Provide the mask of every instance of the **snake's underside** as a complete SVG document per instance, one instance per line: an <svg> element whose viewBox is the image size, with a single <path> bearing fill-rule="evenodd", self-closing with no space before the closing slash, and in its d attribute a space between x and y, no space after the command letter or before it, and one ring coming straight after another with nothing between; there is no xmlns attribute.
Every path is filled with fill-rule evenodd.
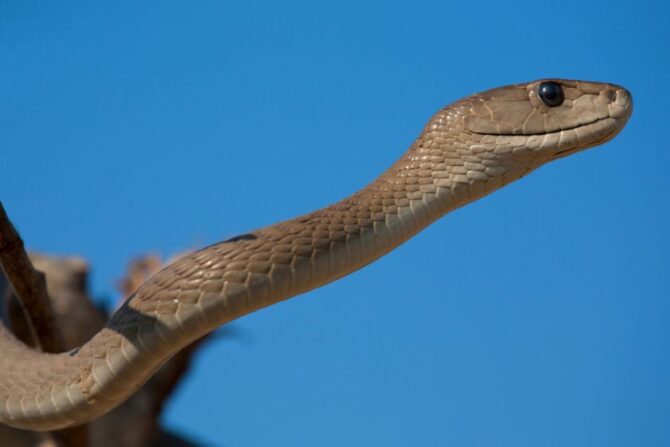
<svg viewBox="0 0 670 447"><path fill-rule="evenodd" d="M609 140L623 128L632 111L632 96L623 88L610 84L551 79L498 88L462 99L437 112L402 158L366 187L338 203L297 218L269 226L211 246L180 259L149 279L111 318L105 327L81 348L66 353L48 354L26 347L0 324L0 422L24 429L51 430L84 423L103 414L126 399L170 357L186 345L219 326L241 316L338 279L379 258L446 213L506 185L550 161Z"/></svg>

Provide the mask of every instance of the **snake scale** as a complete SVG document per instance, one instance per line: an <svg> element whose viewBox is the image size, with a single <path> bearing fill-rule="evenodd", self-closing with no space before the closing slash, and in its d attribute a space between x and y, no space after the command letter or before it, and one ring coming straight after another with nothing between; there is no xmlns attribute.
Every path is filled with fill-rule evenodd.
<svg viewBox="0 0 670 447"><path fill-rule="evenodd" d="M381 257L443 215L524 176L547 162L608 141L623 128L632 111L632 97L626 89L612 84L558 79L547 79L489 90L460 100L435 113L406 153L369 185L334 205L224 241L187 255L151 277L115 312L103 329L79 349L59 354L43 353L24 346L0 323L0 422L20 428L42 431L77 425L97 417L124 401L176 352L199 337L236 318L336 280Z"/></svg>

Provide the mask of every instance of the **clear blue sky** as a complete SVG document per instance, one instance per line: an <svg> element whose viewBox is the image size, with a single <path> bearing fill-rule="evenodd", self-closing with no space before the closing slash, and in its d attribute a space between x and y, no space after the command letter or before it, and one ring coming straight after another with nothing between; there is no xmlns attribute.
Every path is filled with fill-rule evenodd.
<svg viewBox="0 0 670 447"><path fill-rule="evenodd" d="M165 424L214 446L444 446L670 446L669 137L670 12L665 1L634 1L338 2L51 2L0 1L0 198L30 247L47 252L80 254L92 262L94 292L108 301L115 299L114 285L132 256L154 251L166 255L213 242L332 203L371 181L403 152L435 110L463 96L495 86L549 76L616 82L633 91L636 109L627 128L610 144L548 165L524 180L446 217L390 255L346 279L234 323L243 337L212 342L205 348L166 413Z"/></svg>

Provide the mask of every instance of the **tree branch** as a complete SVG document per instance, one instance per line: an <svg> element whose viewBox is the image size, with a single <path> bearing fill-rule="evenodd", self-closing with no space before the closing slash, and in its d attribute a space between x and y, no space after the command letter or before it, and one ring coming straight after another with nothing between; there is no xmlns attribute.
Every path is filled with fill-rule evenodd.
<svg viewBox="0 0 670 447"><path fill-rule="evenodd" d="M56 325L50 300L47 293L45 277L43 273L34 268L25 250L23 242L8 217L0 201L0 263L8 280L16 294L32 326L33 340L23 340L24 342L47 352L61 352L63 348L62 339Z"/></svg>
<svg viewBox="0 0 670 447"><path fill-rule="evenodd" d="M9 283L15 292L16 300L21 306L28 324L23 326L23 330L18 333L19 338L26 343L36 348L48 352L62 352L64 348L63 340L56 324L53 309L47 291L45 274L35 269L25 250L23 241L9 219L0 201L0 264ZM84 447L88 445L88 428L84 425L51 432L52 439L57 445L71 447ZM13 320L17 321L16 312L10 311Z"/></svg>

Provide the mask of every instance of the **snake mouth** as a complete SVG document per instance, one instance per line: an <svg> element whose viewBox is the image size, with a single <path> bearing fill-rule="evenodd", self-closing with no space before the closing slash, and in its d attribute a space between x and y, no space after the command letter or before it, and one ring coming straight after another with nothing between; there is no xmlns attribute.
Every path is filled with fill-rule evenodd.
<svg viewBox="0 0 670 447"><path fill-rule="evenodd" d="M615 137L622 128L630 115L629 112L622 117L607 116L602 118L597 118L591 121L573 126L563 128L548 132L536 132L520 133L508 132L502 133L472 132L479 135L516 137L551 136L561 134L559 133L577 129L583 129L592 127L604 121L612 121L611 125L606 133L597 137L590 136L595 139L589 141L589 136L585 135L578 139L582 141L573 146L555 152L551 158L553 160L559 159L575 153L604 143Z"/></svg>
<svg viewBox="0 0 670 447"><path fill-rule="evenodd" d="M612 119L611 115L603 118L597 118L592 121L550 131L524 132L523 131L517 132L507 132L493 133L473 131L472 132L479 135L496 136L511 136L509 137L518 136L531 136L550 135L562 132L581 128L589 126L608 119Z"/></svg>
<svg viewBox="0 0 670 447"><path fill-rule="evenodd" d="M597 120L590 124L593 124L609 118L614 120L614 126L604 135L582 146L567 149L556 152L553 157L553 160L559 159L580 151L603 144L612 139L616 136L626 122L627 117L622 120L611 117Z"/></svg>

